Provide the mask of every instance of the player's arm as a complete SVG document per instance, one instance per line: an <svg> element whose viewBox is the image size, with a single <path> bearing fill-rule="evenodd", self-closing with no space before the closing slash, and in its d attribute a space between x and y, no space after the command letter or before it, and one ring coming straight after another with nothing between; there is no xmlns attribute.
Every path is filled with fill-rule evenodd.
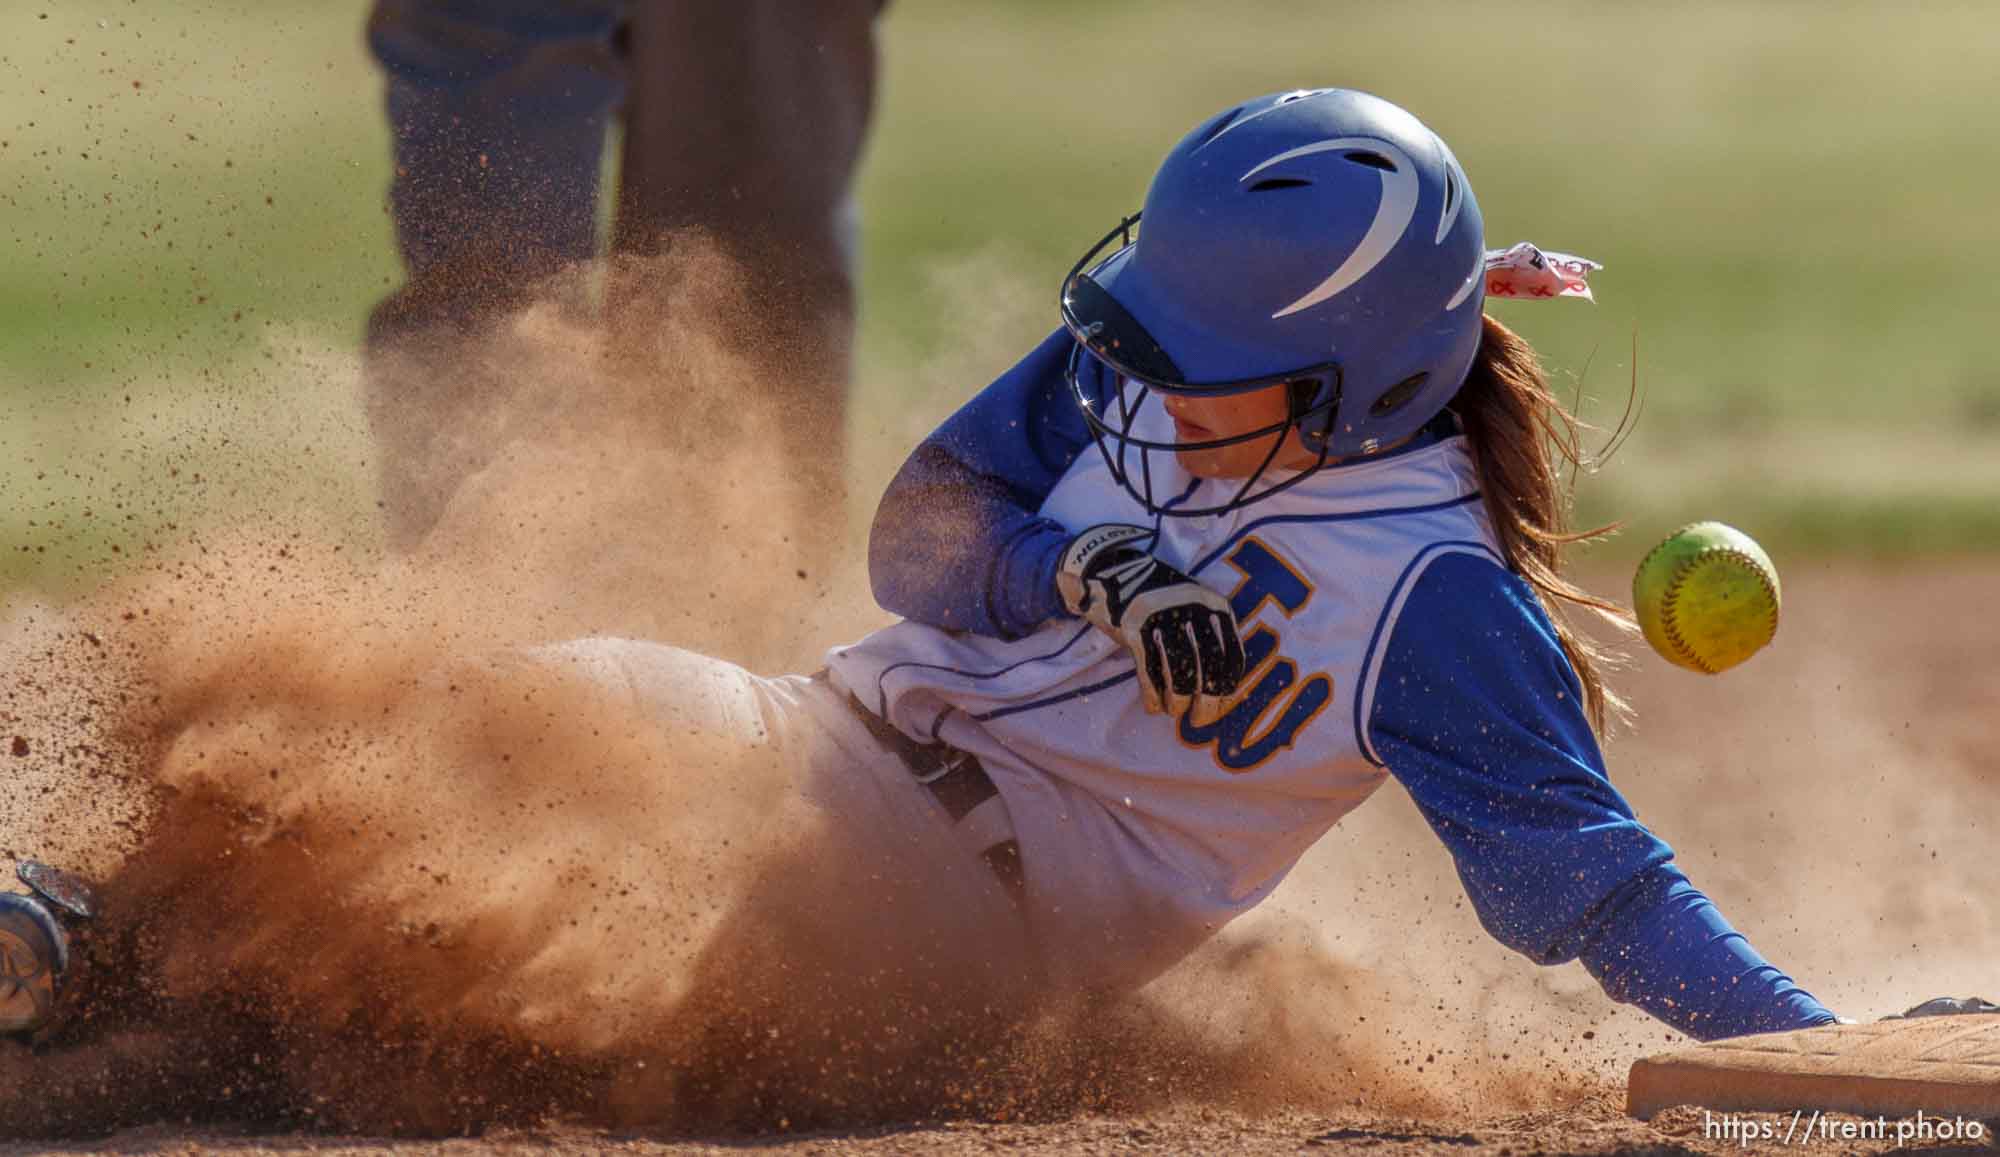
<svg viewBox="0 0 2000 1157"><path fill-rule="evenodd" d="M1368 719L1372 753L1399 778L1450 852L1482 924L1500 941L1545 965L1580 959L1614 999L1636 1005L1692 1037L1710 1039L1831 1022L1835 1015L1765 960L1672 863L1672 850L1639 822L1606 775L1601 754L1582 708L1582 689L1543 610L1526 584L1482 553L1438 556L1416 579L1385 640Z"/></svg>
<svg viewBox="0 0 2000 1157"><path fill-rule="evenodd" d="M1059 329L1020 362L951 416L912 453L883 495L870 530L869 565L872 588L879 605L901 616L941 627L1006 638L1027 634L1049 617L1069 614L1058 593L1056 575L1071 535L1062 525L1036 512L1079 453L1090 444L1090 433L1073 399L1064 372L1073 342Z"/></svg>

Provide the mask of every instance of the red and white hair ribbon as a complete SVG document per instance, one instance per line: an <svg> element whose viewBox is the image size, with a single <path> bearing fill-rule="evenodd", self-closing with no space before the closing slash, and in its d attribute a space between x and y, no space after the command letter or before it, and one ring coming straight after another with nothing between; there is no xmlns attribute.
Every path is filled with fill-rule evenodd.
<svg viewBox="0 0 2000 1157"><path fill-rule="evenodd" d="M1502 298L1537 298L1578 297L1595 301L1587 280L1589 272L1603 268L1599 263L1574 255L1544 251L1531 243L1522 242L1503 250L1487 250L1484 264L1487 296Z"/></svg>

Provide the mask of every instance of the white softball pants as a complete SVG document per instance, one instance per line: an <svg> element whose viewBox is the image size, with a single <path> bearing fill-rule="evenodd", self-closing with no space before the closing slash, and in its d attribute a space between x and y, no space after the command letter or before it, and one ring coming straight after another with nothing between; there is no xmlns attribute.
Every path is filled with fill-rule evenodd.
<svg viewBox="0 0 2000 1157"><path fill-rule="evenodd" d="M872 736L841 693L820 677L760 677L734 664L665 644L616 638L587 638L533 649L531 658L590 681L669 735L711 747L718 742L770 758L746 760L747 773L789 776L793 794L821 821L810 852L824 868L812 903L781 903L790 917L811 923L817 936L849 938L857 955L877 952L896 958L896 966L979 986L1033 983L1035 957L1023 917L1009 892L978 853L995 839L988 807L956 823L895 753Z"/></svg>

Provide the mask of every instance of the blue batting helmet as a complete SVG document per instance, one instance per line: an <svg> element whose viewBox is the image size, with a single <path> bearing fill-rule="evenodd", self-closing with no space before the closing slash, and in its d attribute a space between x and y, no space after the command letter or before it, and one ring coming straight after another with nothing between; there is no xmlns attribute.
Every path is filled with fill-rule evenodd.
<svg viewBox="0 0 2000 1157"><path fill-rule="evenodd" d="M1122 222L1079 261L1062 286L1062 318L1080 345L1070 364L1071 385L1114 474L1151 511L1178 515L1220 513L1278 491L1312 472L1254 489L1292 430L1325 462L1371 454L1415 433L1442 410L1464 381L1480 343L1483 297L1483 221L1465 175L1444 141L1409 113L1380 98L1353 90L1323 89L1262 96L1214 116L1180 141L1157 170L1141 213ZM1187 443L1142 439L1131 429L1148 393L1234 394L1281 383L1291 385L1290 415L1283 423L1228 439ZM1204 449L1276 434L1269 459L1224 503L1164 510L1154 501L1148 452ZM1139 451L1138 481L1125 453Z"/></svg>

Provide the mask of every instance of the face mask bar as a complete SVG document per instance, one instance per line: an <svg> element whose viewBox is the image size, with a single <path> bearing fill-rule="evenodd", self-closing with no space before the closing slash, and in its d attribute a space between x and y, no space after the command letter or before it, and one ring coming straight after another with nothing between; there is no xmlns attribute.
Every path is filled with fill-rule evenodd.
<svg viewBox="0 0 2000 1157"><path fill-rule="evenodd" d="M1329 462L1328 443L1324 433L1339 405L1342 385L1339 364L1329 362L1286 373L1214 383L1190 383L1164 348L1085 269L1097 268L1096 259L1114 240L1128 248L1140 215L1125 218L1074 265L1064 282L1060 305L1064 324L1078 344L1071 351L1065 377L1112 477L1152 514L1176 516L1224 514L1296 485ZM1152 392L1212 396L1238 394L1281 385L1295 388L1310 383L1306 397L1323 396L1321 404L1302 409L1288 402L1286 419L1239 435L1195 442L1161 442L1142 438L1130 432L1139 412ZM1154 498L1150 454L1155 451L1173 453L1214 449L1270 437L1272 445L1260 464L1225 502L1197 507L1178 505L1169 508ZM1317 460L1293 476L1260 490L1255 490L1296 428L1308 446L1317 445ZM1100 400L1083 382L1089 370L1084 360L1086 350L1114 376L1115 415L1099 414ZM1132 448L1138 450L1137 479L1127 455ZM1118 443L1115 457L1108 443Z"/></svg>

